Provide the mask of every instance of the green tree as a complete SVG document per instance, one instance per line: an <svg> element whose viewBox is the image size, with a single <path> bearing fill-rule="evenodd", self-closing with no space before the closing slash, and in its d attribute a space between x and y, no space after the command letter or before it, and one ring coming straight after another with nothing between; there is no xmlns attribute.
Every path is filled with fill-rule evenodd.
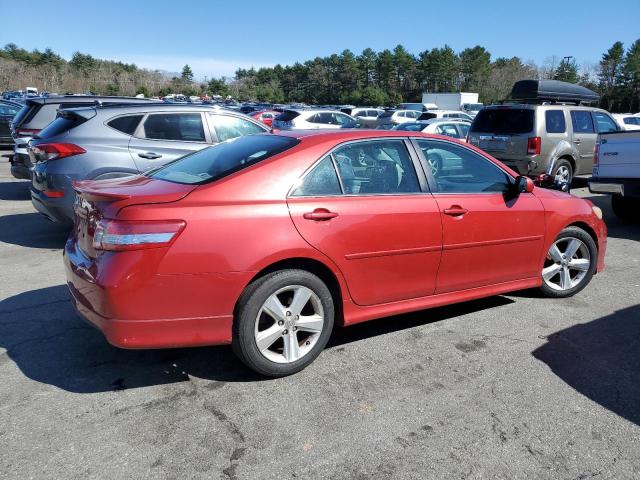
<svg viewBox="0 0 640 480"><path fill-rule="evenodd" d="M192 70L190 66L187 63L183 68L181 74L181 79L186 82L193 82L194 75Z"/></svg>
<svg viewBox="0 0 640 480"><path fill-rule="evenodd" d="M577 83L579 78L578 73L578 66L574 59L567 57L562 60L554 72L553 79L567 82L572 83Z"/></svg>

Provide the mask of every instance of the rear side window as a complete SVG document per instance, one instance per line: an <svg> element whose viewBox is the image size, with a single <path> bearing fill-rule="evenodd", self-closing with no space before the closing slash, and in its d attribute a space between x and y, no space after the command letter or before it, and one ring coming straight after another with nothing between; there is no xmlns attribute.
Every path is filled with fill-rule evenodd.
<svg viewBox="0 0 640 480"><path fill-rule="evenodd" d="M330 156L327 156L317 164L303 179L302 184L293 190L291 196L321 196L340 195L342 192L335 168Z"/></svg>
<svg viewBox="0 0 640 480"><path fill-rule="evenodd" d="M482 133L511 134L520 134L532 132L534 125L534 110L530 109L516 108L493 108L491 109L484 109L480 111L474 120L471 130L475 132Z"/></svg>
<svg viewBox="0 0 640 480"><path fill-rule="evenodd" d="M573 110L575 111L571 111L571 115L573 130L574 133L595 133L593 122L590 112L586 111L577 111Z"/></svg>
<svg viewBox="0 0 640 480"><path fill-rule="evenodd" d="M115 118L108 122L107 125L125 134L129 135L133 135L139 124L143 116L144 115L130 115L128 116L123 116Z"/></svg>
<svg viewBox="0 0 640 480"><path fill-rule="evenodd" d="M545 115L546 129L547 133L565 133L566 129L566 125L564 113L562 110L546 110Z"/></svg>
<svg viewBox="0 0 640 480"><path fill-rule="evenodd" d="M81 116L65 114L64 116L59 116L52 122L39 132L38 137L41 139L45 139L55 137L78 126L87 121L87 119Z"/></svg>
<svg viewBox="0 0 640 480"><path fill-rule="evenodd" d="M226 115L219 115L213 114L209 116L209 118L213 124L219 142L221 142L238 137L260 133L264 133L266 130L249 121L242 118Z"/></svg>
<svg viewBox="0 0 640 480"><path fill-rule="evenodd" d="M596 121L597 129L598 133L604 133L618 131L618 128L614 121L607 115L600 112L593 112Z"/></svg>
<svg viewBox="0 0 640 480"><path fill-rule="evenodd" d="M298 144L300 140L288 137L272 135L251 135L241 137L206 148L172 162L151 173L150 177L183 184L201 184L208 183L243 169L287 150Z"/></svg>
<svg viewBox="0 0 640 480"><path fill-rule="evenodd" d="M152 114L148 116L144 123L144 129L145 137L149 139L187 141L194 141L205 142L205 137L204 130L200 113L181 113L179 114Z"/></svg>

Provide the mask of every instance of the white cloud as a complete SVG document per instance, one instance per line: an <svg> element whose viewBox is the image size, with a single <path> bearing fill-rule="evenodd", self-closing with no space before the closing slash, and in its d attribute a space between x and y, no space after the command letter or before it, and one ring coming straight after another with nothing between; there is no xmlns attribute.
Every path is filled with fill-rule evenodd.
<svg viewBox="0 0 640 480"><path fill-rule="evenodd" d="M274 66L276 63L257 62L253 62L245 60L235 60L215 58L197 57L170 55L154 55L133 54L129 55L114 55L112 58L117 61L121 61L125 63L134 63L139 67L155 70L156 69L179 73L186 63L190 66L197 80L202 80L205 76L209 78L226 76L227 77L232 77L238 68L248 69L252 67L257 68Z"/></svg>

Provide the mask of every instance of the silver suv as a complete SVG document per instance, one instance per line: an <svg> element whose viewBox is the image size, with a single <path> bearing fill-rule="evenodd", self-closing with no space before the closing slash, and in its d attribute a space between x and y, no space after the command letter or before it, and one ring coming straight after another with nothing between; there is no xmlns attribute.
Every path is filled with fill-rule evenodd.
<svg viewBox="0 0 640 480"><path fill-rule="evenodd" d="M32 202L35 208L53 221L68 223L73 219L74 192L72 182L78 180L93 179L98 180L125 176L153 169L187 154L200 150L212 144L245 135L269 132L267 126L241 113L205 105L173 104L147 104L69 109L60 111L56 119L40 132L38 137L29 143L29 154L33 167L31 192Z"/></svg>
<svg viewBox="0 0 640 480"><path fill-rule="evenodd" d="M536 96L520 102L486 106L478 113L470 127L468 138L470 143L486 151L520 174L532 176L549 173L557 181L570 183L575 175L591 174L595 145L598 133L616 131L620 128L608 112L601 109L580 105L581 99L587 96L591 102L595 94L589 90L573 85L568 86L561 81L536 81Z"/></svg>

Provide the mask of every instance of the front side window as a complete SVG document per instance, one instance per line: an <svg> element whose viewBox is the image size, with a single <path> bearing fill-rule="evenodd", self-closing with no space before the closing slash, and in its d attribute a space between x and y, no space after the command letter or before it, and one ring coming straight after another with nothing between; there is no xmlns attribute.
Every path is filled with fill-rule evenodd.
<svg viewBox="0 0 640 480"><path fill-rule="evenodd" d="M597 129L598 133L604 133L618 131L618 128L614 121L607 115L601 112L593 112L596 121Z"/></svg>
<svg viewBox="0 0 640 480"><path fill-rule="evenodd" d="M418 193L421 191L413 163L403 140L375 140L352 143L338 148L333 153L335 161L345 194L356 195L368 195Z"/></svg>
<svg viewBox="0 0 640 480"><path fill-rule="evenodd" d="M301 184L294 189L290 196L330 196L339 195L342 193L334 165L330 155L327 155L317 164L313 168L303 179Z"/></svg>
<svg viewBox="0 0 640 480"><path fill-rule="evenodd" d="M430 140L416 140L426 160L428 170L435 182L435 190L440 193L503 193L509 190L511 185L511 178L498 167L487 159L465 147L450 142Z"/></svg>
<svg viewBox="0 0 640 480"><path fill-rule="evenodd" d="M147 139L188 141L205 142L205 137L201 114L199 113L182 113L176 114L166 113L164 114L150 114L144 122L144 134Z"/></svg>
<svg viewBox="0 0 640 480"><path fill-rule="evenodd" d="M299 139L274 135L248 135L215 145L180 158L163 166L149 174L150 177L177 183L188 184L202 184L211 182L253 165L268 158L281 153L294 147L299 143Z"/></svg>
<svg viewBox="0 0 640 480"><path fill-rule="evenodd" d="M227 140L243 136L261 133L265 133L265 130L257 125L245 119L228 115L210 114L209 118L212 123L219 141L223 142Z"/></svg>
<svg viewBox="0 0 640 480"><path fill-rule="evenodd" d="M546 110L545 115L546 129L547 133L565 133L566 129L566 125L564 113L562 110Z"/></svg>
<svg viewBox="0 0 640 480"><path fill-rule="evenodd" d="M593 122L590 112L578 110L573 110L575 111L571 111L571 117L573 129L573 133L595 133Z"/></svg>

